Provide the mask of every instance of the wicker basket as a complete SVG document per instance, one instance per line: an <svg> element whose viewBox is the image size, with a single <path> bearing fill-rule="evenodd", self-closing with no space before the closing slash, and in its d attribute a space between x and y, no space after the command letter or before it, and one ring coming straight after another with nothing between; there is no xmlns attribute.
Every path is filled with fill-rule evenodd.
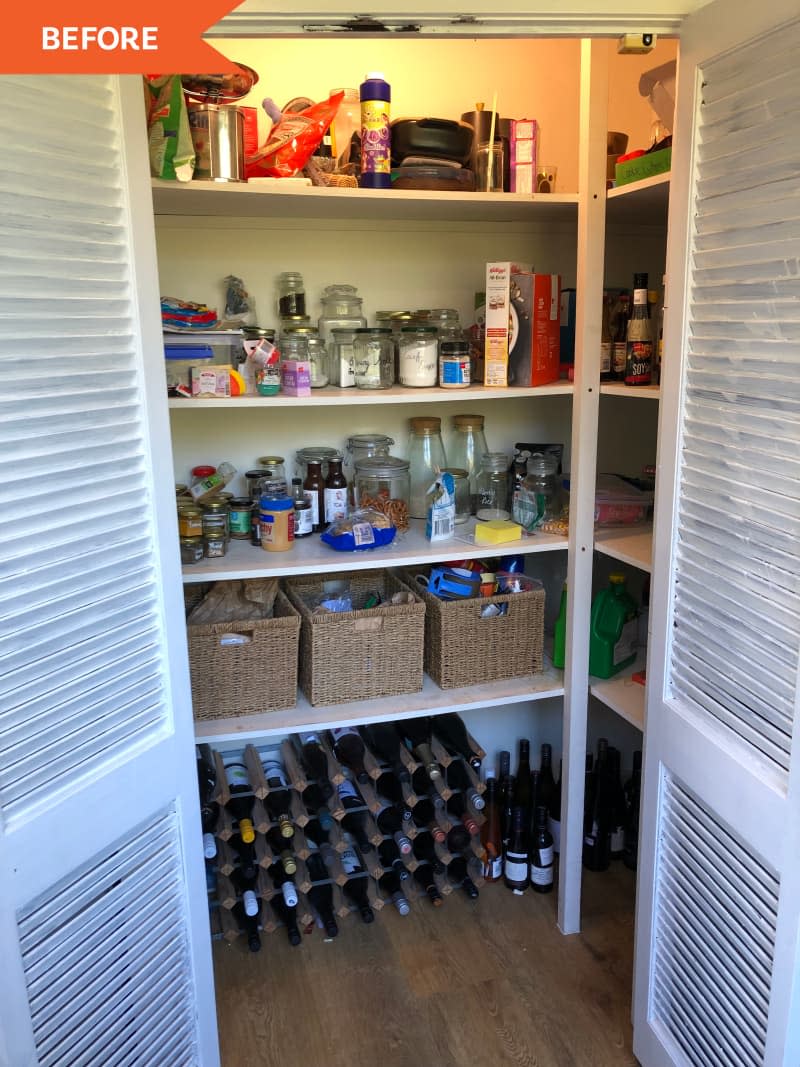
<svg viewBox="0 0 800 1067"><path fill-rule="evenodd" d="M543 671L543 649L545 593L542 587L531 591L462 600L445 601L430 593L407 570L401 574L409 588L423 599L426 607L424 665L426 673L444 690L508 678L535 674ZM508 604L507 614L488 618L481 617L481 610L490 604ZM424 574L430 568L422 568Z"/></svg>
<svg viewBox="0 0 800 1067"><path fill-rule="evenodd" d="M335 704L414 692L422 689L425 604L417 596L412 604L393 605L385 603L373 608L358 609L367 594L377 591L385 602L396 592L407 592L406 586L386 570L291 578L285 583L288 596L302 616L299 681L302 690L312 705ZM314 599L331 587L327 582L348 582L355 609L349 612L313 614Z"/></svg>
<svg viewBox="0 0 800 1067"><path fill-rule="evenodd" d="M187 625L194 716L196 720L208 720L273 711L294 706L297 698L297 670L300 617L282 592L278 592L275 600L273 617L267 619ZM219 635L230 633L244 634L252 638L248 644L237 646L220 646Z"/></svg>

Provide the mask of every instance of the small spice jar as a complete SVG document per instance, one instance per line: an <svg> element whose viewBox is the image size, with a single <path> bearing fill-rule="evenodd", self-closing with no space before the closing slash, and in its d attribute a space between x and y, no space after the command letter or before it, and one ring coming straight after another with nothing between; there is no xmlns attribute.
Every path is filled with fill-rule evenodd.
<svg viewBox="0 0 800 1067"><path fill-rule="evenodd" d="M178 527L180 536L189 538L202 536L203 529L202 524L202 513L201 509L190 503L182 504L178 505Z"/></svg>
<svg viewBox="0 0 800 1067"><path fill-rule="evenodd" d="M203 540L204 557L208 558L217 558L225 556L228 542L226 536L221 531L204 535Z"/></svg>
<svg viewBox="0 0 800 1067"><path fill-rule="evenodd" d="M226 541L229 536L229 509L228 502L224 500L212 500L204 502L202 512L202 532L204 537L214 536L221 532Z"/></svg>
<svg viewBox="0 0 800 1067"><path fill-rule="evenodd" d="M439 342L439 385L444 388L465 388L471 385L472 371L472 366L470 346L469 342L461 340L448 340Z"/></svg>
<svg viewBox="0 0 800 1067"><path fill-rule="evenodd" d="M276 552L289 550L293 548L294 542L294 503L292 499L285 496L273 497L264 494L260 502L260 510L261 546L264 550Z"/></svg>
<svg viewBox="0 0 800 1067"><path fill-rule="evenodd" d="M253 507L253 501L248 497L231 499L229 507L229 528L231 539L249 540L251 535L251 527Z"/></svg>
<svg viewBox="0 0 800 1067"><path fill-rule="evenodd" d="M438 360L438 350L437 331L435 326L418 325L403 327L400 333L398 355L399 381L402 386L423 388L435 386L437 382Z"/></svg>
<svg viewBox="0 0 800 1067"><path fill-rule="evenodd" d="M360 328L355 331L355 387L366 389L382 389L391 387L394 383L394 347L391 330L387 328Z"/></svg>
<svg viewBox="0 0 800 1067"><path fill-rule="evenodd" d="M444 469L443 473L448 473L453 477L455 502L455 525L463 524L469 520L471 513L471 500L469 478L467 471L461 468L449 467Z"/></svg>
<svg viewBox="0 0 800 1067"><path fill-rule="evenodd" d="M399 531L407 530L409 523L409 508L410 490L409 461L388 455L381 455L358 460L355 465L354 492L356 506L373 508L385 515Z"/></svg>
<svg viewBox="0 0 800 1067"><path fill-rule="evenodd" d="M508 458L504 453L490 452L481 456L481 464L476 481L477 497L476 517L483 521L510 519L510 513L508 508L509 466Z"/></svg>
<svg viewBox="0 0 800 1067"><path fill-rule="evenodd" d="M203 538L198 536L187 536L179 538L181 563L185 565L192 565L201 561L204 555L204 547Z"/></svg>

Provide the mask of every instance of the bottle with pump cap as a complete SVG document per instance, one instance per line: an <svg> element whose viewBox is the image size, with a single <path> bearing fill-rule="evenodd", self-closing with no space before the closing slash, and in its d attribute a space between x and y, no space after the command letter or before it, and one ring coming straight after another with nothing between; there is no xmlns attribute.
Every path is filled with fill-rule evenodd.
<svg viewBox="0 0 800 1067"><path fill-rule="evenodd" d="M365 188L391 189L391 139L390 116L391 89L382 72L368 72L359 90L361 109L361 164L360 187Z"/></svg>

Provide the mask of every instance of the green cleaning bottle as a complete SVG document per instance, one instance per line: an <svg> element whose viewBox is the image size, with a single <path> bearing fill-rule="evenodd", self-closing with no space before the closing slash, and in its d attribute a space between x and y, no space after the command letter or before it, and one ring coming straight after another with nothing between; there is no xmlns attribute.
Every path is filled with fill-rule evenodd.
<svg viewBox="0 0 800 1067"><path fill-rule="evenodd" d="M637 605L626 589L626 579L624 574L614 573L609 576L609 586L596 596L591 609L589 667L590 674L600 678L610 678L635 660L637 644Z"/></svg>
<svg viewBox="0 0 800 1067"><path fill-rule="evenodd" d="M566 622L567 612L567 583L564 582L562 590L559 611L558 615L555 621L553 654L552 658L553 666L559 669L564 669L565 663Z"/></svg>

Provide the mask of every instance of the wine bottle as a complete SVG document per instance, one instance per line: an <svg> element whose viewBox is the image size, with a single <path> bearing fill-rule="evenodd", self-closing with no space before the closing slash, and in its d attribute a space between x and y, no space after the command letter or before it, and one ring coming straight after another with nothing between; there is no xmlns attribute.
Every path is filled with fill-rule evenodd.
<svg viewBox="0 0 800 1067"><path fill-rule="evenodd" d="M448 813L461 822L471 836L478 834L479 830L478 824L469 812L466 807L462 794L456 792L447 801L446 806Z"/></svg>
<svg viewBox="0 0 800 1067"><path fill-rule="evenodd" d="M414 856L421 862L429 863L432 867L435 873L444 873L444 866L436 852L434 840L431 834L423 832L417 835L414 839L412 845Z"/></svg>
<svg viewBox="0 0 800 1067"><path fill-rule="evenodd" d="M536 802L538 806L544 806L549 814L556 790L556 785L552 770L552 746L546 743L541 746L540 764Z"/></svg>
<svg viewBox="0 0 800 1067"><path fill-rule="evenodd" d="M429 796L433 789L433 785L427 771L424 766L419 766L413 773L411 777L411 787L416 796L423 797Z"/></svg>
<svg viewBox="0 0 800 1067"><path fill-rule="evenodd" d="M308 814L318 820L321 827L325 832L329 831L333 824L333 818L318 785L316 784L310 784L302 794L302 800Z"/></svg>
<svg viewBox="0 0 800 1067"><path fill-rule="evenodd" d="M305 834L307 841L319 847L322 843L328 843L329 839L327 830L323 829L321 822L317 819L311 819L305 828Z"/></svg>
<svg viewBox="0 0 800 1067"><path fill-rule="evenodd" d="M398 912L403 916L407 915L410 910L410 905L401 887L401 882L397 872L393 869L388 869L378 880L378 884L384 895L388 897L395 906Z"/></svg>
<svg viewBox="0 0 800 1067"><path fill-rule="evenodd" d="M502 840L504 849L507 845L510 834L512 803L514 781L510 771L511 753L506 750L502 750L499 754L498 806L500 813Z"/></svg>
<svg viewBox="0 0 800 1067"><path fill-rule="evenodd" d="M534 824L534 834L530 851L530 875L531 887L535 892L544 893L549 892L553 889L554 866L553 840L548 827L548 819L547 808L543 805L539 805L536 809Z"/></svg>
<svg viewBox="0 0 800 1067"><path fill-rule="evenodd" d="M258 863L253 842L244 842L239 834L235 834L231 838L228 843L231 848L235 853L238 859L238 869L245 880L254 880L257 874L258 868Z"/></svg>
<svg viewBox="0 0 800 1067"><path fill-rule="evenodd" d="M433 725L433 731L450 755L462 756L473 768L477 772L481 767L481 758L471 745L468 733L462 719L456 712L435 716L432 721Z"/></svg>
<svg viewBox="0 0 800 1067"><path fill-rule="evenodd" d="M265 836L268 844L273 853L280 862L284 870L287 875L292 875L297 871L297 866L295 858L291 850L287 845L287 838L284 838L277 827L271 827Z"/></svg>
<svg viewBox="0 0 800 1067"><path fill-rule="evenodd" d="M382 834L393 838L401 854L406 855L410 853L412 848L411 841L403 832L403 821L397 808L392 805L385 805L377 814L376 821L378 828Z"/></svg>
<svg viewBox="0 0 800 1067"><path fill-rule="evenodd" d="M351 770L359 782L367 782L369 778L364 766L364 759L365 749L363 740L357 730L353 727L344 727L340 728L334 728L330 731L332 739L334 754L339 763Z"/></svg>
<svg viewBox="0 0 800 1067"><path fill-rule="evenodd" d="M611 859L622 859L624 851L625 839L625 828L627 820L627 808L625 796L621 780L621 755L618 749L610 746L608 750L609 762L610 818L610 839L609 846Z"/></svg>
<svg viewBox="0 0 800 1067"><path fill-rule="evenodd" d="M270 905L277 918L285 926L289 942L293 946L299 945L302 939L297 920L297 905L289 906L282 895L274 895L270 901Z"/></svg>
<svg viewBox="0 0 800 1067"><path fill-rule="evenodd" d="M232 912L240 929L245 935L247 942L249 951L254 953L260 951L261 945L258 917L249 916L245 913L243 905L239 902L233 907Z"/></svg>
<svg viewBox="0 0 800 1067"><path fill-rule="evenodd" d="M309 777L313 779L321 793L324 801L333 794L333 787L328 778L328 761L327 756L320 742L319 734L313 733L301 733L296 740L298 741L301 762Z"/></svg>
<svg viewBox="0 0 800 1067"><path fill-rule="evenodd" d="M443 841L445 837L445 833L439 825L436 818L436 809L433 800L428 797L422 797L412 811L412 820L415 826L423 830L429 830L437 841Z"/></svg>
<svg viewBox="0 0 800 1067"><path fill-rule="evenodd" d="M411 811L406 804L400 781L392 770L382 772L375 784L376 792L387 801L398 807L403 821L411 820Z"/></svg>
<svg viewBox="0 0 800 1067"><path fill-rule="evenodd" d="M522 808L529 823L532 807L531 776L530 759L530 742L526 739L521 739L519 743L519 761L512 794L512 808Z"/></svg>
<svg viewBox="0 0 800 1067"><path fill-rule="evenodd" d="M367 836L365 827L364 804L354 785L349 779L346 779L337 786L339 800L347 812L341 822L343 828L353 836L362 852L370 852L374 847Z"/></svg>
<svg viewBox="0 0 800 1067"><path fill-rule="evenodd" d="M341 854L341 863L348 878L343 887L344 896L355 905L363 922L372 924L375 916L369 901L367 886L367 874L354 848L350 844Z"/></svg>
<svg viewBox="0 0 800 1067"><path fill-rule="evenodd" d="M468 867L466 858L462 856L456 856L447 867L447 876L449 881L458 888L462 888L470 899L476 899L479 895L479 890L468 874Z"/></svg>
<svg viewBox="0 0 800 1067"><path fill-rule="evenodd" d="M275 888L280 890L284 900L288 907L296 907L298 900L297 890L292 877L284 871L282 864L278 863L274 863L269 869L269 874Z"/></svg>
<svg viewBox="0 0 800 1067"><path fill-rule="evenodd" d="M502 861L503 847L500 820L500 812L497 800L497 788L494 772L487 771L484 815L486 820L481 828L481 840L485 855L483 867L483 876L487 882L497 882L502 876Z"/></svg>
<svg viewBox="0 0 800 1067"><path fill-rule="evenodd" d="M625 791L627 814L623 860L626 867L633 870L637 870L638 856L639 822L641 787L642 759L642 752L638 750L633 753L633 768L631 778L625 783Z"/></svg>
<svg viewBox="0 0 800 1067"><path fill-rule="evenodd" d="M409 774L399 755L401 739L393 723L374 723L359 727L361 735L372 753L379 761L389 766L400 782L409 782Z"/></svg>
<svg viewBox="0 0 800 1067"><path fill-rule="evenodd" d="M255 871L248 871L247 876L240 867L231 876L231 881L240 899L245 914L250 917L259 917L259 901L256 891L256 880L257 876Z"/></svg>
<svg viewBox="0 0 800 1067"><path fill-rule="evenodd" d="M425 889L429 899L436 908L442 905L443 900L436 884L432 867L427 863L423 863L417 867L413 873L414 879L421 887Z"/></svg>
<svg viewBox="0 0 800 1067"><path fill-rule="evenodd" d="M378 857L381 865L385 871L393 870L399 880L406 880L409 875L408 871L403 862L398 849L394 841L390 839L385 839L378 847Z"/></svg>
<svg viewBox="0 0 800 1067"><path fill-rule="evenodd" d="M446 770L447 784L453 789L459 789L463 791L466 800L476 811L482 811L484 807L484 800L478 790L474 787L465 765L461 760L455 759Z"/></svg>
<svg viewBox="0 0 800 1067"><path fill-rule="evenodd" d="M511 827L508 846L505 853L504 862L504 882L515 894L520 895L530 884L530 869L528 845L528 829L529 821L526 809L521 806L515 806L512 810Z"/></svg>
<svg viewBox="0 0 800 1067"><path fill-rule="evenodd" d="M441 777L441 771L433 756L431 749L431 720L429 716L401 721L396 725L410 747L414 755L423 765L431 781Z"/></svg>
<svg viewBox="0 0 800 1067"><path fill-rule="evenodd" d="M589 791L590 801L585 828L583 848L583 863L589 870L602 871L608 868L610 861L610 844L611 822L608 767L608 742L604 737L598 740L597 760L592 773Z"/></svg>
<svg viewBox="0 0 800 1067"><path fill-rule="evenodd" d="M269 791L266 798L266 807L271 819L276 822L281 835L287 839L293 837L294 829L290 814L290 795L286 776L282 766L276 759L268 758L264 763L264 773Z"/></svg>
<svg viewBox="0 0 800 1067"><path fill-rule="evenodd" d="M309 902L316 912L324 927L327 937L333 938L338 935L338 926L333 910L333 891L331 883L314 882L306 895ZM318 860L324 869L322 858L313 854L308 861L309 876L313 878L312 871L312 860Z"/></svg>
<svg viewBox="0 0 800 1067"><path fill-rule="evenodd" d="M255 839L255 832L252 820L252 811L254 799L249 780L247 769L244 763L234 758L225 761L225 769L230 795L230 800L226 806L238 824L238 831L244 843L252 843Z"/></svg>
<svg viewBox="0 0 800 1067"><path fill-rule="evenodd" d="M216 773L211 749L209 745L204 744L197 747L197 770L199 791L203 850L205 858L209 860L215 858L217 851L214 833L217 823L219 812L219 804L213 799L216 787Z"/></svg>
<svg viewBox="0 0 800 1067"><path fill-rule="evenodd" d="M469 847L471 839L471 835L464 825L459 823L451 828L447 833L444 841L446 849L453 855L459 854Z"/></svg>
<svg viewBox="0 0 800 1067"><path fill-rule="evenodd" d="M559 777L550 807L550 812L548 820L548 828L553 838L553 847L556 854L560 854L561 812L563 768L563 761L560 760Z"/></svg>

